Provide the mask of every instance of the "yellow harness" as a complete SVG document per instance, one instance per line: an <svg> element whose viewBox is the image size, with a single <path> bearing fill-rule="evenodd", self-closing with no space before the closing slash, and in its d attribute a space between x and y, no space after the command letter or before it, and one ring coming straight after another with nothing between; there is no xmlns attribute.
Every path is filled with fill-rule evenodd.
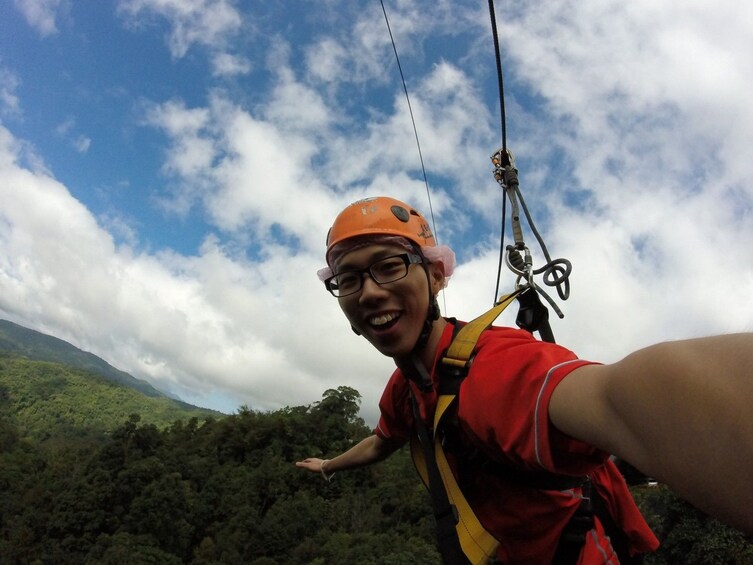
<svg viewBox="0 0 753 565"><path fill-rule="evenodd" d="M457 393L444 394L440 389L434 416L432 445L434 456L449 503L454 510L454 516L446 519L455 519L455 527L461 548L467 559L472 565L482 565L494 557L499 541L484 528L466 500L451 470L441 442L441 435L436 433L442 424L444 415L452 412L451 408L457 401ZM443 365L463 376L470 364L476 344L482 332L488 328L493 322L527 287L517 290L501 298L493 308L462 327L458 332L441 360ZM418 434L413 434L411 441L411 453L414 463L423 482L431 491L427 457L428 450L423 446Z"/></svg>

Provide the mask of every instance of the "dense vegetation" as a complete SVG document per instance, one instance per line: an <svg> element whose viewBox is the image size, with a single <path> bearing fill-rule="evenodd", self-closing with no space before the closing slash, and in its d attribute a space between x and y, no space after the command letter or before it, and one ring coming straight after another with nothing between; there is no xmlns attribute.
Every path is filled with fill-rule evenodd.
<svg viewBox="0 0 753 565"><path fill-rule="evenodd" d="M191 406L164 396L146 396L139 391L98 374L57 363L36 361L0 353L0 386L12 408L13 417L22 438L37 442L55 438L97 434L114 429L125 421L130 414L138 413L142 415L142 423L150 423L162 428L175 421L196 417L202 420L211 416L222 416L216 412Z"/></svg>
<svg viewBox="0 0 753 565"><path fill-rule="evenodd" d="M256 563L350 563L437 564L426 495L416 479L407 454L403 453L380 466L341 474L331 484L294 467L293 461L313 453L335 453L369 432L358 416L358 392L344 387L326 392L320 403L261 414L247 409L218 420L176 422L161 432L154 424L142 424L135 414L102 442L77 440L40 449L20 438L7 409L7 397L0 418L0 543L4 563Z"/></svg>
<svg viewBox="0 0 753 565"><path fill-rule="evenodd" d="M377 466L340 474L330 483L294 467L293 462L310 454L336 454L370 432L357 415L359 394L351 388L326 391L320 403L262 414L243 408L237 414L220 419L178 421L162 430L134 415L103 440L79 437L45 442L44 447L23 440L10 411L7 393L0 404L0 553L3 563L69 563L189 563L196 564L245 563L263 565L281 563L438 564L427 496L417 481L406 451ZM636 488L636 497L666 546L647 563L753 563L753 543L680 502L666 488Z"/></svg>
<svg viewBox="0 0 753 565"><path fill-rule="evenodd" d="M670 490L662 486L633 488L633 495L647 520L662 544L658 552L645 558L646 565L680 564L715 565L753 565L753 539L729 527L699 511L674 495Z"/></svg>
<svg viewBox="0 0 753 565"><path fill-rule="evenodd" d="M243 408L230 417L202 410L163 397L149 397L109 378L64 365L0 354L0 562L31 564L235 564L270 565L283 563L405 565L438 563L428 498L404 450L378 466L338 474L331 483L294 467L293 462L309 455L338 453L371 432L358 416L360 395L348 386L326 391L321 401L307 407L290 407L266 414ZM661 551L647 559L647 563L753 564L753 541L686 505L665 488L637 486L633 493L663 544Z"/></svg>
<svg viewBox="0 0 753 565"><path fill-rule="evenodd" d="M150 384L114 367L101 358L91 353L84 351L61 339L29 329L6 320L0 320L0 354L12 355L38 361L48 361L62 364L72 368L80 369L100 375L114 382L139 391L147 396L162 397L167 396L156 389Z"/></svg>

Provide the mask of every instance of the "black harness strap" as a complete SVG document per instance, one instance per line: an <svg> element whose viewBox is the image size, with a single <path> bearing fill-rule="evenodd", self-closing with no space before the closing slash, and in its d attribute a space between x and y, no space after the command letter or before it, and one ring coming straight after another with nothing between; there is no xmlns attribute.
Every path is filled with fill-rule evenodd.
<svg viewBox="0 0 753 565"><path fill-rule="evenodd" d="M415 427L424 456L431 498L436 524L436 531L439 549L444 565L465 565L469 562L462 549L457 532L458 515L455 506L450 504L445 486L436 461L432 439L421 417L415 397L411 392L410 397L412 405Z"/></svg>
<svg viewBox="0 0 753 565"><path fill-rule="evenodd" d="M551 343L555 343L554 336L549 321L549 312L540 299L539 294L534 288L528 288L517 297L519 308L516 323L520 328L532 333L538 331L542 340Z"/></svg>

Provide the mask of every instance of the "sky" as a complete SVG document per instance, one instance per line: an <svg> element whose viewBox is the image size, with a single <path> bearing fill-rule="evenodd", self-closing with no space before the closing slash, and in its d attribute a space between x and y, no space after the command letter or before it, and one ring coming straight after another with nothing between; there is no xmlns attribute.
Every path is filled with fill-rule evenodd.
<svg viewBox="0 0 753 565"><path fill-rule="evenodd" d="M10 0L0 3L0 317L65 340L190 403L232 414L243 405L258 411L313 404L329 389L350 385L362 394L362 416L373 425L380 393L394 365L352 332L337 304L317 278L329 225L344 206L366 196L389 195L408 202L433 218L437 239L455 250L459 264L439 302L445 314L468 320L491 308L495 297L503 194L493 177L490 157L502 144L499 92L487 2L384 0L410 99L409 108L380 2L184 0ZM514 153L522 192L551 255L572 261L571 296L564 302L549 288L565 318L551 317L556 341L585 358L608 363L655 342L752 329L753 313L753 4L732 0L659 0L495 1L504 75L507 147ZM524 235L538 268L545 262L525 222ZM512 290L516 276L503 268L500 292ZM514 311L497 323L514 325Z"/></svg>

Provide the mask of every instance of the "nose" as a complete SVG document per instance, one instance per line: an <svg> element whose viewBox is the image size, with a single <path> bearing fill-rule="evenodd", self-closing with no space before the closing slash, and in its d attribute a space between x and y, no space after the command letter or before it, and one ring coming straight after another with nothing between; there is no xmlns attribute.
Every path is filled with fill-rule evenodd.
<svg viewBox="0 0 753 565"><path fill-rule="evenodd" d="M360 296L360 301L368 300L376 296L382 295L385 291L382 285L379 285L367 271L362 275L364 278Z"/></svg>

